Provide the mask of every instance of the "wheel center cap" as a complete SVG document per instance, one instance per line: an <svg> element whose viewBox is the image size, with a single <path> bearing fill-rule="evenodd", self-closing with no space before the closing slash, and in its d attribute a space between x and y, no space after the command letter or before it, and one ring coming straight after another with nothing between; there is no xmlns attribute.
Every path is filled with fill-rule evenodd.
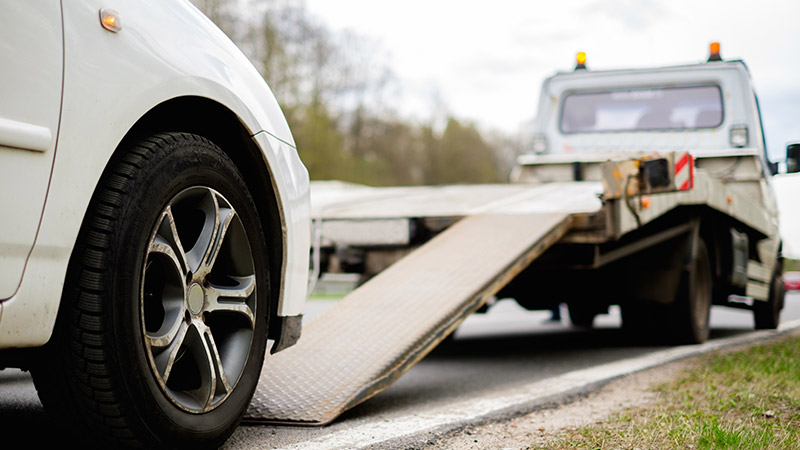
<svg viewBox="0 0 800 450"><path fill-rule="evenodd" d="M197 314L201 312L204 305L205 296L203 288L197 283L193 283L189 288L188 293L188 305L189 309L193 314Z"/></svg>

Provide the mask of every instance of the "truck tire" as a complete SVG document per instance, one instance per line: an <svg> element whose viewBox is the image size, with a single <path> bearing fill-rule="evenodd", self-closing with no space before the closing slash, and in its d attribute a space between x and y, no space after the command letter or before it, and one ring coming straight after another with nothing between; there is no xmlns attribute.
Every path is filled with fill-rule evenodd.
<svg viewBox="0 0 800 450"><path fill-rule="evenodd" d="M32 372L42 403L75 437L90 446L164 448L188 447L216 448L228 438L242 418L255 389L265 354L269 305L269 281L265 239L252 197L234 163L218 146L199 136L181 133L157 134L128 147L111 162L91 201L71 259L54 334Z"/></svg>
<svg viewBox="0 0 800 450"><path fill-rule="evenodd" d="M756 329L776 329L780 322L780 313L784 306L785 294L785 287L782 276L782 264L777 263L772 275L769 293L767 301L754 301L753 308L754 323Z"/></svg>
<svg viewBox="0 0 800 450"><path fill-rule="evenodd" d="M712 298L713 279L711 269L709 254L705 243L702 238L698 238L697 245L697 252L689 268L682 272L674 303L670 307L671 311L669 327L674 342L678 344L696 344L704 342L708 339L710 332L709 321Z"/></svg>

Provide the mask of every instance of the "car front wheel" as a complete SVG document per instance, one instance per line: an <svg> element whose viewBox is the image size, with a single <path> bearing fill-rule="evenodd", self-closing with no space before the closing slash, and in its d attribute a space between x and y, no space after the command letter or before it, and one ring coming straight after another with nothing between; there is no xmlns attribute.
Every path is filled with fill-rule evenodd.
<svg viewBox="0 0 800 450"><path fill-rule="evenodd" d="M128 147L110 165L92 199L70 263L56 328L40 362L32 370L41 401L75 434L95 445L121 444L148 447L219 446L232 433L247 408L260 374L266 345L269 287L265 240L253 200L236 166L215 144L199 136L181 133L155 134Z"/></svg>

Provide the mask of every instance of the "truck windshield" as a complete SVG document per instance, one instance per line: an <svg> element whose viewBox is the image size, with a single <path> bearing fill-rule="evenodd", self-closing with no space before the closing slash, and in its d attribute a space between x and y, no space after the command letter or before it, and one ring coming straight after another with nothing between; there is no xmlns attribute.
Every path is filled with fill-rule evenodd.
<svg viewBox="0 0 800 450"><path fill-rule="evenodd" d="M645 88L622 90L575 92L568 94L564 99L561 113L560 128L563 133L582 133L674 130L713 128L721 125L723 118L722 97L720 88L715 85L698 86Z"/></svg>

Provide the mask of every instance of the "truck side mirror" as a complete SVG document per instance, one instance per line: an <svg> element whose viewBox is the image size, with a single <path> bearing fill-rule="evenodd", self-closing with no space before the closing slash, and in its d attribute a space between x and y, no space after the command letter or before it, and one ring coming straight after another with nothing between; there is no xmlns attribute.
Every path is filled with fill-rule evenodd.
<svg viewBox="0 0 800 450"><path fill-rule="evenodd" d="M800 143L794 143L787 146L787 157L786 159L787 173L795 173L800 172Z"/></svg>
<svg viewBox="0 0 800 450"><path fill-rule="evenodd" d="M779 164L776 162L767 161L767 165L770 175L774 176L778 174L779 172Z"/></svg>

